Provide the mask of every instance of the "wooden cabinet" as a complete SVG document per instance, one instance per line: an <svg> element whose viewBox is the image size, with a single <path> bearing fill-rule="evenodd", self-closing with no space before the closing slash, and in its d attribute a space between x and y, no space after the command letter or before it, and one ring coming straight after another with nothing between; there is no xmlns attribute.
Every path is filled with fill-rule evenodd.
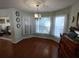
<svg viewBox="0 0 79 59"><path fill-rule="evenodd" d="M62 35L61 38L59 45L59 57L62 58L72 58L79 57L79 42L77 42L70 38L66 35Z"/></svg>

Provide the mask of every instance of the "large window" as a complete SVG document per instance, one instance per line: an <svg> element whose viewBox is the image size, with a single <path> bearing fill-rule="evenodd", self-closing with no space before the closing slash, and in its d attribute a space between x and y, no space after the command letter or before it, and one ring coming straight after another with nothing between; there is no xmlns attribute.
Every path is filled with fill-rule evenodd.
<svg viewBox="0 0 79 59"><path fill-rule="evenodd" d="M64 28L65 24L64 25L66 17L67 16L56 16L55 19L55 23L54 34L56 37L60 37L60 33L63 33L64 32Z"/></svg>
<svg viewBox="0 0 79 59"><path fill-rule="evenodd" d="M36 33L38 33L49 34L50 30L50 17L43 17L40 19L36 20Z"/></svg>

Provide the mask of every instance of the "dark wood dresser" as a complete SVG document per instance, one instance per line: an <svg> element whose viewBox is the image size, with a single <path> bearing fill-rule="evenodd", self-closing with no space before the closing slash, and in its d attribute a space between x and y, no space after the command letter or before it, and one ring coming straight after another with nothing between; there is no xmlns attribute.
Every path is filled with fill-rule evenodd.
<svg viewBox="0 0 79 59"><path fill-rule="evenodd" d="M72 39L66 35L62 35L61 38L59 46L59 54L58 54L60 58L75 58L79 57L79 42L73 39Z"/></svg>

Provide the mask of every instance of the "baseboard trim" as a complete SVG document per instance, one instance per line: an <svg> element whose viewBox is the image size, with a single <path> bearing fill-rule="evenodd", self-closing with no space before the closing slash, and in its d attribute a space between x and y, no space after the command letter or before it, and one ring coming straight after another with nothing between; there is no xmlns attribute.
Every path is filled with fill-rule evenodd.
<svg viewBox="0 0 79 59"><path fill-rule="evenodd" d="M2 37L0 37L0 39L8 40L13 43L16 44L24 39L26 39L34 37L42 38L47 39L53 40L59 43L60 40L56 39L52 37L48 37L40 36L33 35L29 35L27 36L20 38L22 39L16 40L17 39L13 40L8 38Z"/></svg>

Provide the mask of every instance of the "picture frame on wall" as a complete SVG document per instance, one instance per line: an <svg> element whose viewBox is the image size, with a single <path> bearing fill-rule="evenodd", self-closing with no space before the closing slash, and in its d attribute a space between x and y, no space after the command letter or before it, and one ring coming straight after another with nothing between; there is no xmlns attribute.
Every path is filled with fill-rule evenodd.
<svg viewBox="0 0 79 59"><path fill-rule="evenodd" d="M72 15L72 23L74 23L75 19L74 15L73 17Z"/></svg>
<svg viewBox="0 0 79 59"><path fill-rule="evenodd" d="M79 29L79 11L77 14L77 19L76 24Z"/></svg>
<svg viewBox="0 0 79 59"><path fill-rule="evenodd" d="M17 17L16 20L18 22L20 22L20 18Z"/></svg>

